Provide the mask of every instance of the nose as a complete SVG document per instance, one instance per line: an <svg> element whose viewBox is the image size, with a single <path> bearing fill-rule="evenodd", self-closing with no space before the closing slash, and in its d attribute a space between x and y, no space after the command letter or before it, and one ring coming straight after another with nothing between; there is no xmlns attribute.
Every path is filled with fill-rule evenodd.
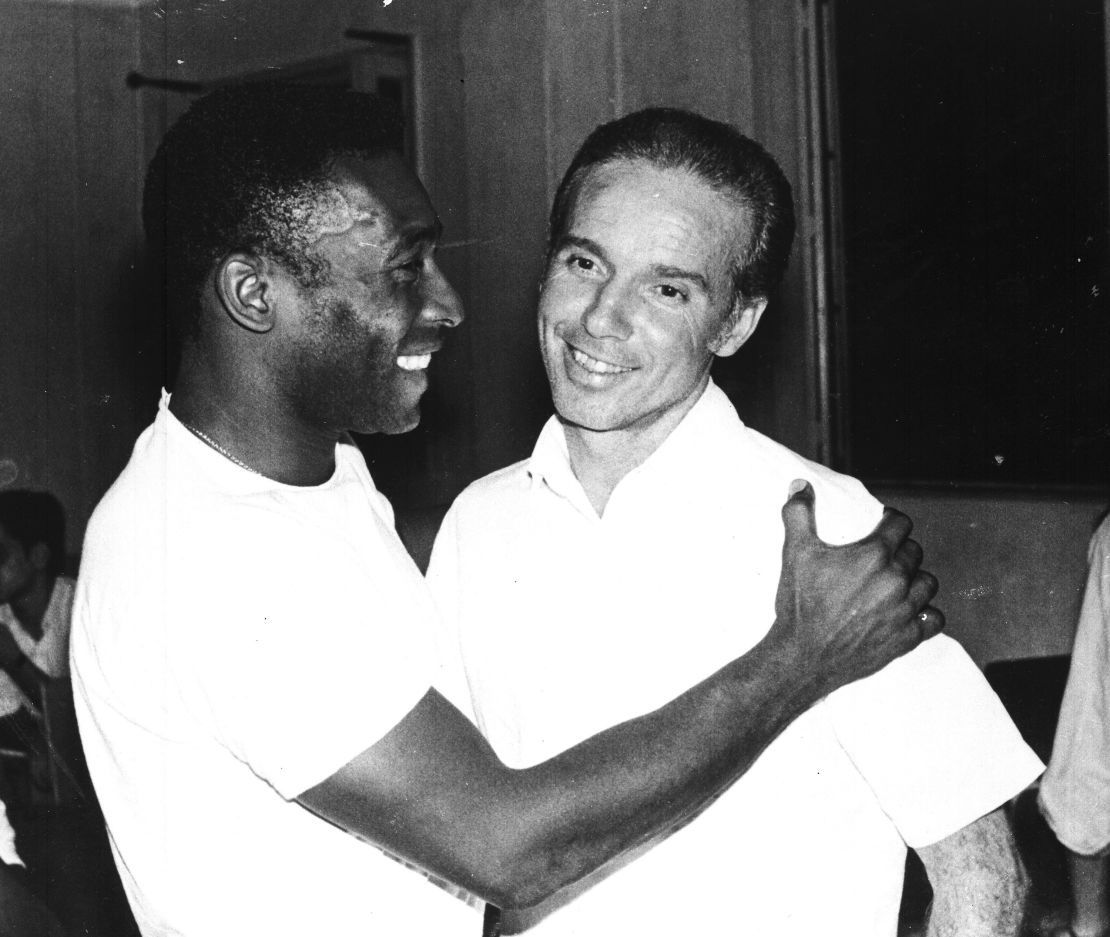
<svg viewBox="0 0 1110 937"><path fill-rule="evenodd" d="M611 280L600 287L582 314L582 325L592 337L600 339L608 338L627 339L632 335L632 326L629 316L629 298L615 281Z"/></svg>
<svg viewBox="0 0 1110 937"><path fill-rule="evenodd" d="M449 328L453 328L462 323L465 317L461 300L434 260L428 260L426 270L424 305L421 315L433 324Z"/></svg>

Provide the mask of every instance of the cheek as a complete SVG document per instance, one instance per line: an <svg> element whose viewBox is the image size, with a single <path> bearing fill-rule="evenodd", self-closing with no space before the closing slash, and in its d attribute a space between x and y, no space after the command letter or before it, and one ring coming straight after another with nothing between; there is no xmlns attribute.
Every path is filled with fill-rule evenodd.
<svg viewBox="0 0 1110 937"><path fill-rule="evenodd" d="M590 283L581 280L565 272L552 274L545 282L541 290L539 301L539 313L540 321L550 323L577 317L580 311L591 302L594 288Z"/></svg>

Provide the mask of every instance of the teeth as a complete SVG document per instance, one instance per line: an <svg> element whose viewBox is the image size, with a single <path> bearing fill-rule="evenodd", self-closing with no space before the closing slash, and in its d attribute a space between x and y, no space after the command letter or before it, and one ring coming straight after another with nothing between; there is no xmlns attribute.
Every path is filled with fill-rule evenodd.
<svg viewBox="0 0 1110 937"><path fill-rule="evenodd" d="M596 359L577 349L571 349L574 360L585 369L593 373L601 373L605 374L618 373L623 373L633 370L630 368L623 367Z"/></svg>
<svg viewBox="0 0 1110 937"><path fill-rule="evenodd" d="M408 371L414 371L426 369L429 365L431 360L431 354L418 355L402 356L397 358L397 365L402 369Z"/></svg>

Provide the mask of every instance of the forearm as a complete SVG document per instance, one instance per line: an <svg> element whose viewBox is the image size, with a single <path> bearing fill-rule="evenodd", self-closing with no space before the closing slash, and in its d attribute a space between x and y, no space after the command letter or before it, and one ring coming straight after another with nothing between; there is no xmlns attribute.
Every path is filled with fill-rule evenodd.
<svg viewBox="0 0 1110 937"><path fill-rule="evenodd" d="M680 823L741 775L779 732L818 698L817 679L789 673L794 663L767 642L657 711L610 729L537 766L519 771L506 768L470 722L436 692L431 690L404 720L381 740L334 775L299 797L301 803L326 819L495 904L508 908L534 905L657 833Z"/></svg>
<svg viewBox="0 0 1110 937"><path fill-rule="evenodd" d="M927 931L928 937L1015 937L1020 931L1026 907L1028 884L1007 819L1001 810L997 810L937 845L919 851L928 873L934 891Z"/></svg>
<svg viewBox="0 0 1110 937"><path fill-rule="evenodd" d="M511 774L508 812L518 818L520 839L503 845L509 853L501 867L515 870L499 899L508 907L534 904L630 849L690 818L744 773L777 735L821 696L816 683L766 643L660 709L603 732L537 766Z"/></svg>
<svg viewBox="0 0 1110 937"><path fill-rule="evenodd" d="M1076 937L1101 937L1110 927L1110 903L1107 892L1107 874L1110 857L1105 855L1085 856L1068 851L1067 857L1073 908L1070 926Z"/></svg>

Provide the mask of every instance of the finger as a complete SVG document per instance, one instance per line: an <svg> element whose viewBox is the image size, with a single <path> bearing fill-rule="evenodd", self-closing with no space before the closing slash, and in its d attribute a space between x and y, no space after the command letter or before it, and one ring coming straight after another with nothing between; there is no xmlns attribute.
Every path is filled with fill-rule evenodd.
<svg viewBox="0 0 1110 937"><path fill-rule="evenodd" d="M815 515L815 496L812 486L804 479L796 479L791 482L789 496L782 509L782 517L786 533L786 544L804 538L813 539L817 538Z"/></svg>
<svg viewBox="0 0 1110 937"><path fill-rule="evenodd" d="M926 606L915 618L921 642L925 641L939 633L946 626L946 620L944 614L933 606Z"/></svg>
<svg viewBox="0 0 1110 937"><path fill-rule="evenodd" d="M875 539L882 541L888 550L890 555L894 555L902 544L908 537L912 529L912 521L905 515L894 509L887 507L881 520L866 540Z"/></svg>
<svg viewBox="0 0 1110 937"><path fill-rule="evenodd" d="M916 613L923 611L931 600L935 597L939 588L939 583L935 576L927 571L919 570L911 583L907 593L907 599Z"/></svg>
<svg viewBox="0 0 1110 937"><path fill-rule="evenodd" d="M911 539L907 539L900 546L894 556L892 561L907 577L912 578L916 573L923 559L923 550L917 542Z"/></svg>

